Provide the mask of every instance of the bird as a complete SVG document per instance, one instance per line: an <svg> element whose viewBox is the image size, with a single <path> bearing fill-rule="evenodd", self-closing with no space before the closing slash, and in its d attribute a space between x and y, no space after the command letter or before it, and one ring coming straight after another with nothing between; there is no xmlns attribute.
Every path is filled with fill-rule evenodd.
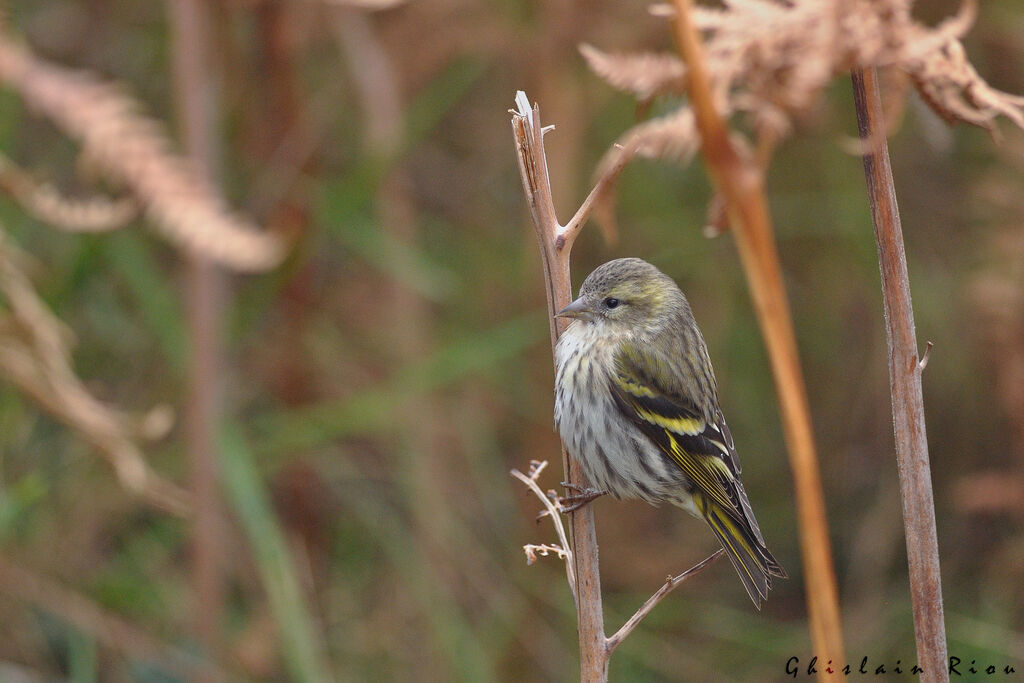
<svg viewBox="0 0 1024 683"><path fill-rule="evenodd" d="M741 467L733 439L719 405L717 385L707 348L685 295L672 279L641 258L621 258L599 265L583 282L578 297L555 315L572 321L557 340L554 418L559 435L594 487L566 486L575 493L562 498L563 509L570 513L606 493L617 499L641 499L653 505L672 503L707 523L726 552L757 610L775 578L789 578L767 547L740 477Z"/></svg>

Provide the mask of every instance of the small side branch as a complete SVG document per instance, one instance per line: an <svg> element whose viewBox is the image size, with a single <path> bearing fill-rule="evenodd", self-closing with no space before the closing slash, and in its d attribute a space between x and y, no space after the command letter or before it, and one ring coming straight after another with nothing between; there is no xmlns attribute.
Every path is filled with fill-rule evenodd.
<svg viewBox="0 0 1024 683"><path fill-rule="evenodd" d="M933 341L926 341L926 349L923 355L917 364L920 371L924 371L928 364L930 357L931 352L934 346Z"/></svg>
<svg viewBox="0 0 1024 683"><path fill-rule="evenodd" d="M598 203L614 184L619 174L631 158L631 154L623 153L618 156L615 161L608 169L604 169L591 191L572 218L561 230L558 239L563 242L574 240L584 224L593 212Z"/></svg>
<svg viewBox="0 0 1024 683"><path fill-rule="evenodd" d="M546 509L542 516L549 516L552 520L561 547L556 550L554 546L530 544L524 547L528 560L531 564L535 554L546 555L550 552L555 552L565 560L565 564L568 582L573 594L574 604L577 600L576 591L576 584L572 552L561 516L554 500L541 489L537 482L539 475L548 465L547 461L535 461L531 462L529 475L524 474L517 469L510 470L511 475L523 482L542 502Z"/></svg>
<svg viewBox="0 0 1024 683"><path fill-rule="evenodd" d="M649 598L619 630L606 640L606 648L609 656L618 646L655 607L670 593L683 582L700 572L722 557L725 553L724 549L720 549L713 554L696 565L675 577L669 576L663 586Z"/></svg>

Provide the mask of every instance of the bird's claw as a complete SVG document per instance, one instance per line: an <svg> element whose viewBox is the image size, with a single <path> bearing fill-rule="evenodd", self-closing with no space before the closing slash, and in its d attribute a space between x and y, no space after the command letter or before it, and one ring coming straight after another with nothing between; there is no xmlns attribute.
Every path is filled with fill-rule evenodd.
<svg viewBox="0 0 1024 683"><path fill-rule="evenodd" d="M607 491L599 490L594 488L581 486L567 482L561 482L562 486L574 492L572 495L556 497L556 501L563 513L569 513L574 512L599 497L607 494Z"/></svg>

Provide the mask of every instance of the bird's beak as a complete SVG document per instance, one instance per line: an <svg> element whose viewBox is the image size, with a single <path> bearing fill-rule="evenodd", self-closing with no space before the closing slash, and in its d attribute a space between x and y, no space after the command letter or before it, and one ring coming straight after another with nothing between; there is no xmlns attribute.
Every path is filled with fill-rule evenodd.
<svg viewBox="0 0 1024 683"><path fill-rule="evenodd" d="M574 301L555 314L555 317L561 317L578 319L581 318L591 318L593 311L581 298Z"/></svg>

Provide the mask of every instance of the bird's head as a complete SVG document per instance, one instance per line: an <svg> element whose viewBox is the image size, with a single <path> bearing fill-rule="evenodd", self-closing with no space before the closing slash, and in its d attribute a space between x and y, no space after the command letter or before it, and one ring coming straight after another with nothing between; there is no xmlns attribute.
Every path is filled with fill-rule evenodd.
<svg viewBox="0 0 1024 683"><path fill-rule="evenodd" d="M674 281L652 265L638 258L624 258L608 262L595 269L584 281L578 298L555 315L571 318L601 327L603 331L614 334L633 334L644 336L655 333L681 315L689 315L689 307L683 294Z"/></svg>

